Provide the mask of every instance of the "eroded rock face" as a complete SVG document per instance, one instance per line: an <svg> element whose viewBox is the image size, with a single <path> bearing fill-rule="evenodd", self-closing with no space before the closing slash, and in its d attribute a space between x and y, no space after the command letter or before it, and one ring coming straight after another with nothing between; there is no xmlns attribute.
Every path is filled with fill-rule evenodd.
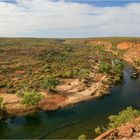
<svg viewBox="0 0 140 140"><path fill-rule="evenodd" d="M121 138L122 137L130 138L133 134L135 126L130 124L130 125L121 126L119 129L118 136L119 137Z"/></svg>
<svg viewBox="0 0 140 140"><path fill-rule="evenodd" d="M108 140L109 138L109 140L117 138L118 130L116 129L112 129L108 131L100 135L100 136L95 139L96 140Z"/></svg>
<svg viewBox="0 0 140 140"><path fill-rule="evenodd" d="M117 140L115 139L124 140L140 140L140 117L137 118L132 121L134 122L128 123L119 127L115 129L109 130L105 132L96 138L95 140Z"/></svg>
<svg viewBox="0 0 140 140"><path fill-rule="evenodd" d="M118 44L117 43L117 47L120 49L127 49L132 47L136 45L135 44L130 42L123 42Z"/></svg>
<svg viewBox="0 0 140 140"><path fill-rule="evenodd" d="M135 43L131 44L133 43L121 43L117 45L118 48L123 50L124 49L125 49L125 53L123 55L123 60L124 60L133 66L139 71L140 71L140 65L139 67L136 63L135 65L135 61L139 61L140 57L139 58L140 54L140 44L135 44L137 43L133 44Z"/></svg>
<svg viewBox="0 0 140 140"><path fill-rule="evenodd" d="M136 132L140 133L140 124L136 126L135 129Z"/></svg>

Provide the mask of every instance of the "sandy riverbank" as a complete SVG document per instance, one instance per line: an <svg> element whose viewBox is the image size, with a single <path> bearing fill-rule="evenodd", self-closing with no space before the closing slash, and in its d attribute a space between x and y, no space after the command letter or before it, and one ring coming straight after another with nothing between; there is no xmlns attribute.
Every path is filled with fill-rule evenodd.
<svg viewBox="0 0 140 140"><path fill-rule="evenodd" d="M75 104L76 103L101 96L100 94L100 90L104 87L108 87L107 85L103 84L103 81L105 81L107 77L105 74L101 74L97 73L94 77L93 81L86 85L83 82L76 78L70 79L60 79L60 85L56 87L56 93L48 93L45 91L40 92L43 96L42 100L39 103L37 107L38 109L32 106L28 107L26 107L22 104L21 103L22 98L17 96L16 94L0 93L0 97L4 98L3 99L4 105L5 103L7 113L11 116L15 116L24 115L40 110L47 111L56 110L62 108L66 106Z"/></svg>

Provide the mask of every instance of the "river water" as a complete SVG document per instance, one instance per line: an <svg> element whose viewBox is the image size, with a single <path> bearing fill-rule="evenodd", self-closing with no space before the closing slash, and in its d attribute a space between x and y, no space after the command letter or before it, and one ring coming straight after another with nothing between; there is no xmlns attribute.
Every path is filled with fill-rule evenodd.
<svg viewBox="0 0 140 140"><path fill-rule="evenodd" d="M8 138L12 139L21 138L54 138L59 139L59 138L63 139L78 138L78 136L82 134L87 134L88 138L92 138L96 137L96 133L95 135L94 130L97 126L102 126L102 125L106 126L108 122L108 116L112 114L116 114L117 113L128 106L131 106L135 108L140 109L140 77L136 80L130 78L129 73L131 73L131 68L127 66L124 70L124 78L121 84L112 87L108 96L104 96L104 97L84 102L71 106L67 107L63 109L51 112L38 112L31 115L6 120L4 124L0 124L0 138Z"/></svg>

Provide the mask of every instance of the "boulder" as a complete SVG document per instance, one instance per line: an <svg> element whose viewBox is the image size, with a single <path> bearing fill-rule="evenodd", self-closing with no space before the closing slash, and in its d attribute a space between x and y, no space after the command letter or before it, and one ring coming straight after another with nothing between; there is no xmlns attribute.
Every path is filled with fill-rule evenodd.
<svg viewBox="0 0 140 140"><path fill-rule="evenodd" d="M115 135L117 135L118 131L117 129L113 129L109 130L105 132L96 138L94 139L97 140L106 140L114 138Z"/></svg>
<svg viewBox="0 0 140 140"><path fill-rule="evenodd" d="M123 137L129 138L133 135L134 129L134 125L130 125L132 124L128 125L125 125L124 127L124 125L119 128L118 136L122 138Z"/></svg>

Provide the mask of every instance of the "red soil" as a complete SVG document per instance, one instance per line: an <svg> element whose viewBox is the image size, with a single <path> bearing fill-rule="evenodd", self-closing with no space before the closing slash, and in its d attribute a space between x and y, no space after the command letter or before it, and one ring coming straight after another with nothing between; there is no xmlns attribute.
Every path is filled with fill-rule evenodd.
<svg viewBox="0 0 140 140"><path fill-rule="evenodd" d="M127 49L132 47L136 45L135 44L130 42L123 42L118 44L117 43L117 47L120 49Z"/></svg>

